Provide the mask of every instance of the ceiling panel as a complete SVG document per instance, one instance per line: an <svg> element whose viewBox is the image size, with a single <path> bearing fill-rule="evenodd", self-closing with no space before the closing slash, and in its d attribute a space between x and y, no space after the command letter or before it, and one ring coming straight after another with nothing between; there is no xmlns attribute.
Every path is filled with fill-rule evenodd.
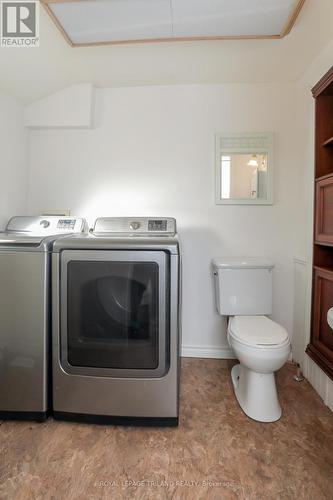
<svg viewBox="0 0 333 500"><path fill-rule="evenodd" d="M104 42L102 41L165 38L172 37L172 24L170 6L170 0L85 0L87 1L64 2L66 3L56 2L50 4L51 10L71 40L75 44Z"/></svg>
<svg viewBox="0 0 333 500"><path fill-rule="evenodd" d="M294 0L172 0L173 25L173 29L175 37L211 36L272 35L279 35L285 26L290 12L295 3Z"/></svg>
<svg viewBox="0 0 333 500"><path fill-rule="evenodd" d="M219 38L280 38L289 32L305 0L42 0L45 7L69 43L74 46L109 43L120 43L138 41Z"/></svg>

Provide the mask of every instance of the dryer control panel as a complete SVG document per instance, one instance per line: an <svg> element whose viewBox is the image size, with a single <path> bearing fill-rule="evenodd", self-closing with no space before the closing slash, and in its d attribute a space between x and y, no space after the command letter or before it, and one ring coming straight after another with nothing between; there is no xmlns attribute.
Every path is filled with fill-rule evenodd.
<svg viewBox="0 0 333 500"><path fill-rule="evenodd" d="M176 221L174 218L158 217L122 217L120 218L99 218L96 220L93 232L97 234L106 233L116 235L127 235L129 236L134 235L143 236L155 235L174 236L176 233Z"/></svg>

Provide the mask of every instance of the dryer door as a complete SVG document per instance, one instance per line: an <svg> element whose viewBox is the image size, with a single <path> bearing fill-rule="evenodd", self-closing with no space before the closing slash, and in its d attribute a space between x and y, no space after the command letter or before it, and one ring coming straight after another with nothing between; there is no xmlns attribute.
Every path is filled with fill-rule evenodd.
<svg viewBox="0 0 333 500"><path fill-rule="evenodd" d="M61 267L61 363L65 372L86 375L121 377L160 377L166 374L169 364L169 283L168 277L169 255L162 251L120 251L88 250L72 251L68 250L62 252Z"/></svg>

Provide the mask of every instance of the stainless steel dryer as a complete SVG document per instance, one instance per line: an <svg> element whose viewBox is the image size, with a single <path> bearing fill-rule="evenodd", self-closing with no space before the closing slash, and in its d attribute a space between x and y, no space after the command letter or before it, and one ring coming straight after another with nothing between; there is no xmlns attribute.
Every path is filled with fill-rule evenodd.
<svg viewBox="0 0 333 500"><path fill-rule="evenodd" d="M51 338L50 303L50 255L54 240L60 235L83 231L85 227L85 220L73 217L34 217L20 216L10 219L5 231L0 233L0 419L8 418L42 420L46 419L48 408L48 382L49 360L48 349Z"/></svg>
<svg viewBox="0 0 333 500"><path fill-rule="evenodd" d="M53 399L54 417L60 419L93 421L125 424L178 425L179 358L180 328L180 255L175 220L170 218L101 218L96 221L93 232L86 236L77 235L56 241L54 245L53 262Z"/></svg>

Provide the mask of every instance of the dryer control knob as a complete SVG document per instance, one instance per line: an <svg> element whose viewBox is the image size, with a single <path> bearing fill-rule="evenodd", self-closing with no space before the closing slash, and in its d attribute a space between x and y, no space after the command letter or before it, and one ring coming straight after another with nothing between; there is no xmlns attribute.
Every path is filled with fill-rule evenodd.
<svg viewBox="0 0 333 500"><path fill-rule="evenodd" d="M141 225L140 222L136 221L134 221L130 223L130 229L135 231L135 230L139 229Z"/></svg>

